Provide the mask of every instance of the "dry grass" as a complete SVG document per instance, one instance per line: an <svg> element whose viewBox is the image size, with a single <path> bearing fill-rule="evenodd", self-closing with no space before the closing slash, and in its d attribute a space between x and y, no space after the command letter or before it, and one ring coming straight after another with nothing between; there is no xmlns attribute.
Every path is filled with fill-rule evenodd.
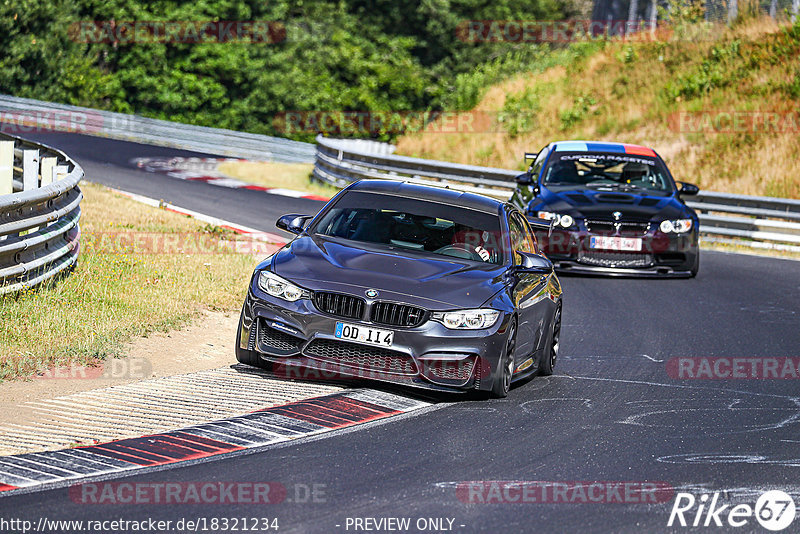
<svg viewBox="0 0 800 534"><path fill-rule="evenodd" d="M290 163L244 162L227 162L219 165L219 171L227 175L253 184L274 188L283 188L301 191L326 198L330 198L338 192L337 188L316 182L312 182L310 178L313 168L313 164Z"/></svg>
<svg viewBox="0 0 800 534"><path fill-rule="evenodd" d="M636 143L654 147L667 161L677 179L697 183L701 188L734 193L800 198L800 117L797 105L800 95L800 27L780 26L770 19L755 19L731 28L714 27L701 39L637 43L611 42L589 57L566 67L554 67L542 73L521 76L491 88L475 109L503 114L516 110L511 104L522 101L529 105L530 118L525 129L514 134L507 131L480 133L445 133L428 132L399 139L398 154L523 170L522 154L560 139L587 139ZM757 132L740 130L732 133L688 132L681 128L677 114L700 112L776 112L795 119L798 127L781 131Z"/></svg>
<svg viewBox="0 0 800 534"><path fill-rule="evenodd" d="M743 244L717 243L703 242L701 237L701 249L740 254L760 256L766 256L790 260L800 261L800 252L757 248L753 248Z"/></svg>
<svg viewBox="0 0 800 534"><path fill-rule="evenodd" d="M83 184L81 252L77 269L69 276L51 285L0 299L2 322L0 326L0 379L23 377L57 365L91 365L103 359L117 355L124 341L156 331L165 331L186 325L203 309L238 311L245 294L249 278L255 265L267 253L236 253L224 248L211 248L197 244L228 244L240 238L234 234L177 214L142 205L97 185ZM168 236L177 244L166 249L148 249L146 243L133 245L131 240L119 241L116 248L110 244L119 233L128 236Z"/></svg>

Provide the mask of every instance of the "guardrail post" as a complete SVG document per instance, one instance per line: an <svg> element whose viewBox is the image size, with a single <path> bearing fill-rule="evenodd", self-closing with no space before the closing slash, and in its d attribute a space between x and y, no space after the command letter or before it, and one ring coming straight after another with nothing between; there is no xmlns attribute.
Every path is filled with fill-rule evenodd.
<svg viewBox="0 0 800 534"><path fill-rule="evenodd" d="M56 166L57 162L57 158L53 157L43 157L41 160L41 186L43 187L50 184L54 181L54 175L53 171Z"/></svg>
<svg viewBox="0 0 800 534"><path fill-rule="evenodd" d="M63 165L58 165L53 168L52 179L54 182L62 179L68 175L69 171L67 166Z"/></svg>
<svg viewBox="0 0 800 534"><path fill-rule="evenodd" d="M32 149L23 150L23 191L27 191L39 188L39 150ZM37 231L39 227L33 227L19 233L20 237Z"/></svg>
<svg viewBox="0 0 800 534"><path fill-rule="evenodd" d="M39 187L39 150L23 150L23 190L28 191Z"/></svg>
<svg viewBox="0 0 800 534"><path fill-rule="evenodd" d="M13 194L13 169L14 147L14 141L0 141L0 195Z"/></svg>

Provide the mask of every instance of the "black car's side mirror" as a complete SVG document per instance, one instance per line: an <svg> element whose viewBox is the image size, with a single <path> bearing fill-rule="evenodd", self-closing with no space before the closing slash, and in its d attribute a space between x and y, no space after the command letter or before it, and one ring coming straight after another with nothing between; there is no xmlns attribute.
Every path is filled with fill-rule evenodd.
<svg viewBox="0 0 800 534"><path fill-rule="evenodd" d="M294 234L299 234L303 232L306 222L314 216L308 215L288 214L281 217L277 220L276 225L278 228Z"/></svg>
<svg viewBox="0 0 800 534"><path fill-rule="evenodd" d="M515 266L515 269L522 272L548 274L554 271L554 265L550 260L544 256L525 252L517 252L521 258L521 263Z"/></svg>
<svg viewBox="0 0 800 534"><path fill-rule="evenodd" d="M530 172L526 172L516 176L515 179L516 183L520 185L530 185L533 181L532 176Z"/></svg>
<svg viewBox="0 0 800 534"><path fill-rule="evenodd" d="M684 182L679 182L680 184L679 193L683 195L694 195L698 194L700 190L699 187L693 184Z"/></svg>

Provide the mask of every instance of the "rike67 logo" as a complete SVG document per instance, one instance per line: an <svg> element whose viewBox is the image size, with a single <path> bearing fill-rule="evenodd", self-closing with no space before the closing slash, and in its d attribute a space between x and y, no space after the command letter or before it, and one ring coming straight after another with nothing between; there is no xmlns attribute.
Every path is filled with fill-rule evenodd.
<svg viewBox="0 0 800 534"><path fill-rule="evenodd" d="M699 498L690 493L681 492L677 493L667 524L668 527L714 527L739 527L750 526L749 530L753 529L753 519L764 528L770 531L782 531L791 525L796 516L796 507L793 498L788 494L779 490L771 490L760 495L754 507L749 504L721 504L719 491L712 494L701 494Z"/></svg>

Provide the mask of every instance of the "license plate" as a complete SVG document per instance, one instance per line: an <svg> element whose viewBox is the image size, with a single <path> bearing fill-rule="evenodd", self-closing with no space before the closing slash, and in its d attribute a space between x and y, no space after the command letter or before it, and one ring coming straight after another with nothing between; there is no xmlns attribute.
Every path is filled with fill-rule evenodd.
<svg viewBox="0 0 800 534"><path fill-rule="evenodd" d="M601 249L623 251L642 251L642 238L627 238L611 236L591 236L590 241L590 248L595 249Z"/></svg>
<svg viewBox="0 0 800 534"><path fill-rule="evenodd" d="M388 347L392 346L393 340L393 331L384 330L372 328L361 325L356 325L339 322L336 322L335 337L340 339L354 341L362 343Z"/></svg>

